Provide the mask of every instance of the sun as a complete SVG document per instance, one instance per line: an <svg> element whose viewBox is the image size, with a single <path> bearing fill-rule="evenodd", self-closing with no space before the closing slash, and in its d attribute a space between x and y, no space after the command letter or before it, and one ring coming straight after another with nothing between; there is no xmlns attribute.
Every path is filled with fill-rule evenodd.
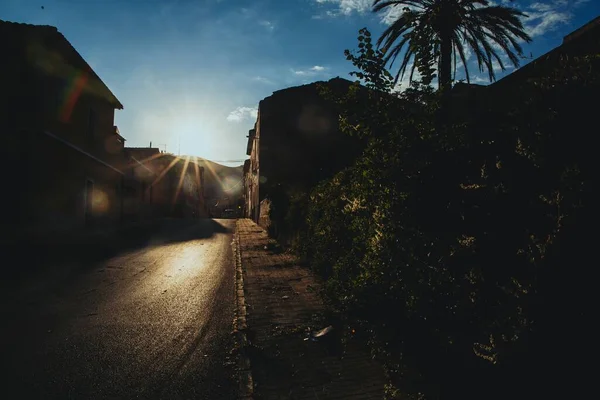
<svg viewBox="0 0 600 400"><path fill-rule="evenodd" d="M181 118L177 118L170 130L172 133L169 141L172 143L172 152L176 154L197 156L203 158L208 158L212 154L215 147L215 134L210 132L206 123L203 123L202 116L185 115Z"/></svg>

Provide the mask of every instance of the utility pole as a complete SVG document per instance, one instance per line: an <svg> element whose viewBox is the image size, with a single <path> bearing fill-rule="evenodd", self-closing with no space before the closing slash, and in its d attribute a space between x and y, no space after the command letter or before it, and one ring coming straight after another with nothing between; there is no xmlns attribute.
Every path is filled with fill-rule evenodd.
<svg viewBox="0 0 600 400"><path fill-rule="evenodd" d="M178 151L178 156L182 155L181 154L180 149L181 151L181 138L179 135Z"/></svg>

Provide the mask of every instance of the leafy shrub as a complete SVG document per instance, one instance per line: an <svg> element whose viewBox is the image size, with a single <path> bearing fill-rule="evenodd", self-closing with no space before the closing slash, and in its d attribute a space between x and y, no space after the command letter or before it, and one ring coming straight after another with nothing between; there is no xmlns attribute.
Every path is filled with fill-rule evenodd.
<svg viewBox="0 0 600 400"><path fill-rule="evenodd" d="M440 119L438 96L426 84L416 85L401 94L393 93L387 85L386 74L377 68L381 54L367 50L370 36L360 31L361 56L346 55L361 71L356 75L371 87L367 93L357 85L338 101L344 111L340 121L347 134L367 137L370 143L357 163L311 191L301 251L315 269L326 277L329 297L335 306L353 320L363 322L371 334L374 352L385 362L392 384L388 393L405 398L467 397L504 398L520 386L529 367L541 368L548 359L543 347L558 337L547 326L551 313L543 303L565 289L573 300L581 296L561 285L554 270L562 267L565 257L559 254L577 245L564 237L565 227L583 239L581 214L593 203L586 189L592 183L592 159L589 139L566 129L575 115L581 128L588 115L597 81L596 57L564 60L547 79L522 83L519 96L508 97L502 92L492 92L472 110L470 119ZM529 376L529 388L534 388L536 380Z"/></svg>

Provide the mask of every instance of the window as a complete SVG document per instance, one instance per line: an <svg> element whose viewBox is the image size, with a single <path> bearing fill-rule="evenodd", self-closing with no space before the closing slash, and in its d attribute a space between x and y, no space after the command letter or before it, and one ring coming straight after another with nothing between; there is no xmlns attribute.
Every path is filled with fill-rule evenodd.
<svg viewBox="0 0 600 400"><path fill-rule="evenodd" d="M95 134L96 116L96 114L94 110L90 108L88 118L88 137L93 138Z"/></svg>

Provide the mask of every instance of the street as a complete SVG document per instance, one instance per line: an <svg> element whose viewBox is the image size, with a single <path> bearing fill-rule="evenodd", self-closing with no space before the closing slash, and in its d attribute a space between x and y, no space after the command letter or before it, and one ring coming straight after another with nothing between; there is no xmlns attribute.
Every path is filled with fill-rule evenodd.
<svg viewBox="0 0 600 400"><path fill-rule="evenodd" d="M3 290L0 306L2 317L0 336L2 343L2 391L10 398L75 398L79 399L110 398L235 399L233 371L227 358L234 343L230 335L234 313L234 273L231 244L235 220L207 220L196 221L193 225L166 228L144 247L129 248L105 260L81 262L75 265L62 265ZM24 268L16 264L11 268Z"/></svg>

